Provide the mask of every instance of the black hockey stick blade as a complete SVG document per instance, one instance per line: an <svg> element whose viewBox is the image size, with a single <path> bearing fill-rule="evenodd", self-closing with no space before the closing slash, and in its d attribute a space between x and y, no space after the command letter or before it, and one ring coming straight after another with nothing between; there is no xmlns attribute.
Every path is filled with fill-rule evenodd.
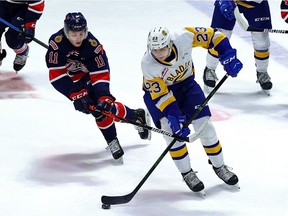
<svg viewBox="0 0 288 216"><path fill-rule="evenodd" d="M101 202L104 204L112 205L123 204L127 203L133 198L137 191L134 191L126 195L120 196L105 196L105 195L101 197Z"/></svg>

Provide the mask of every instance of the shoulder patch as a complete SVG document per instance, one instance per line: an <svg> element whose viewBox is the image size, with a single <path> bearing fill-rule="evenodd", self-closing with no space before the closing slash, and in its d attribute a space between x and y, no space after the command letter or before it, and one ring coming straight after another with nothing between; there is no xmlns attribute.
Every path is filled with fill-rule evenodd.
<svg viewBox="0 0 288 216"><path fill-rule="evenodd" d="M63 37L62 35L59 35L55 37L55 41L56 43L60 43L62 41Z"/></svg>
<svg viewBox="0 0 288 216"><path fill-rule="evenodd" d="M53 50L57 50L58 48L57 44L52 40L51 41L50 39L49 44L53 49Z"/></svg>
<svg viewBox="0 0 288 216"><path fill-rule="evenodd" d="M96 47L98 45L97 41L93 39L89 39L89 41L91 45L91 46Z"/></svg>

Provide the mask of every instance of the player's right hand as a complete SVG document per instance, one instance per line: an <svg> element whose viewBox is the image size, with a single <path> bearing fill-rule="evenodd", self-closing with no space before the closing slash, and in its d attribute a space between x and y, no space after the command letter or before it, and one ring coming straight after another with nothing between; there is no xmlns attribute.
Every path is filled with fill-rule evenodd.
<svg viewBox="0 0 288 216"><path fill-rule="evenodd" d="M75 109L84 113L89 114L91 113L91 110L89 109L90 103L90 98L89 98L87 89L84 88L78 91L75 91L70 94L70 98L73 102L74 106Z"/></svg>
<svg viewBox="0 0 288 216"><path fill-rule="evenodd" d="M236 49L229 49L222 55L221 55L219 60L224 67L224 69L227 73L229 75L233 77L236 77L241 69L242 69L243 65L239 59L237 59L236 53Z"/></svg>

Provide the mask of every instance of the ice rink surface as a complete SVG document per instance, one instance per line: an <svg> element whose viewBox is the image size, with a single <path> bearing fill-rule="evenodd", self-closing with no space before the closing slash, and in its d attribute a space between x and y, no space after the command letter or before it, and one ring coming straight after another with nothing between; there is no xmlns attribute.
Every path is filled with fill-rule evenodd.
<svg viewBox="0 0 288 216"><path fill-rule="evenodd" d="M269 72L274 86L269 97L262 93L256 81L256 74L250 33L244 31L237 26L231 40L232 46L238 50L238 57L245 65L237 78L229 78L209 102L213 115L214 125L223 147L225 161L239 177L240 191L230 188L217 178L208 162L199 140L188 145L193 169L198 171L198 176L204 183L207 196L204 198L190 191L184 182L169 155L165 157L133 199L127 204L112 206L110 210L101 209L101 195L123 195L131 192L137 185L167 146L162 136L153 132L151 141L142 141L132 125L117 123L118 136L125 152L123 166L116 166L109 152L105 150L106 144L92 117L75 111L71 102L57 92L49 82L45 59L46 49L34 42L30 43L30 52L27 64L17 75L13 72L14 52L7 48L3 37L1 41L9 54L0 68L0 165L1 169L0 216L7 216L137 216L173 216L288 216L287 186L288 174L287 140L288 112L287 34L270 34L271 42L271 54ZM36 38L48 44L48 37L63 27L64 16L69 12L81 12L87 17L89 30L103 43L109 59L111 71L111 91L117 99L132 108L144 107L141 88L142 80L140 61L146 49L146 38L150 29L155 26L166 26L172 31L188 26L198 26L209 27L213 8L213 1L191 1L177 0L171 1L89 0L47 0L44 13L37 24ZM206 50L202 48L195 48L192 55L196 71L196 80L203 86L202 76L205 65ZM273 29L287 29L288 25L280 18L279 1L270 1ZM217 72L219 79L224 76L224 70L219 66Z"/></svg>

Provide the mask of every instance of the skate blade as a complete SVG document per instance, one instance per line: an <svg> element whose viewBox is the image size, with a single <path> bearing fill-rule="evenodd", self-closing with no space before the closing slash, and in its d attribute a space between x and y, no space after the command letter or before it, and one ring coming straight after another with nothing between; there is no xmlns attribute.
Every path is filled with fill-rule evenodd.
<svg viewBox="0 0 288 216"><path fill-rule="evenodd" d="M270 96L270 90L266 90L262 89L262 90L264 93L265 94L268 96Z"/></svg>
<svg viewBox="0 0 288 216"><path fill-rule="evenodd" d="M203 197L206 197L206 194L204 190L202 190L198 192L194 192L196 193Z"/></svg>
<svg viewBox="0 0 288 216"><path fill-rule="evenodd" d="M237 184L239 183L236 184L231 186L234 188L238 190L240 190L240 186Z"/></svg>
<svg viewBox="0 0 288 216"><path fill-rule="evenodd" d="M114 159L114 165L119 166L123 165L124 163L123 157L121 157L117 159Z"/></svg>

